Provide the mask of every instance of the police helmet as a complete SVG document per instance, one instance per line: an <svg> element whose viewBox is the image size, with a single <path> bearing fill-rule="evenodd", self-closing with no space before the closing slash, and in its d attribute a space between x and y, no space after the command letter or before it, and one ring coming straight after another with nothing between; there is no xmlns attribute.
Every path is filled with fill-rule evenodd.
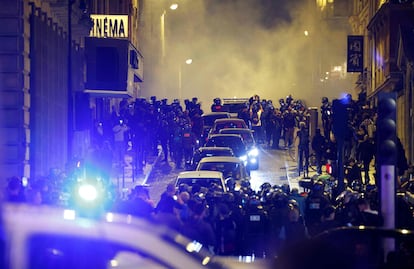
<svg viewBox="0 0 414 269"><path fill-rule="evenodd" d="M261 191L262 190L270 190L272 186L271 185L269 182L266 182L264 183L260 186Z"/></svg>
<svg viewBox="0 0 414 269"><path fill-rule="evenodd" d="M299 206L298 202L294 199L289 199L288 202L289 207L295 208L299 208Z"/></svg>
<svg viewBox="0 0 414 269"><path fill-rule="evenodd" d="M313 185L312 190L314 192L322 192L324 189L324 183L321 181L320 180L316 181Z"/></svg>

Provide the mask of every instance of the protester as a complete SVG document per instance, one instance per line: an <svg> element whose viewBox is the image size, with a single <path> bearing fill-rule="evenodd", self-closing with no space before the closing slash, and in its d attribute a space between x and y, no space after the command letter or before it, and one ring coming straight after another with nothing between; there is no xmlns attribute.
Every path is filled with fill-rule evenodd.
<svg viewBox="0 0 414 269"><path fill-rule="evenodd" d="M318 174L322 174L322 165L324 165L323 161L326 149L326 141L325 137L321 134L321 131L318 127L315 131L315 135L312 139L311 146L313 151L314 151L316 159L316 164L317 168L316 171Z"/></svg>

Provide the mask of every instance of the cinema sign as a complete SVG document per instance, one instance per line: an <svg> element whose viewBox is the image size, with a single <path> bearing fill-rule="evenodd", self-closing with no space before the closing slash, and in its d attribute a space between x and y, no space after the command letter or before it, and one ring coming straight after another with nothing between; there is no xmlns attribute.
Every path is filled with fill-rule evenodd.
<svg viewBox="0 0 414 269"><path fill-rule="evenodd" d="M116 15L96 14L92 14L91 17L93 21L93 26L90 32L90 37L105 38L128 38L128 15Z"/></svg>

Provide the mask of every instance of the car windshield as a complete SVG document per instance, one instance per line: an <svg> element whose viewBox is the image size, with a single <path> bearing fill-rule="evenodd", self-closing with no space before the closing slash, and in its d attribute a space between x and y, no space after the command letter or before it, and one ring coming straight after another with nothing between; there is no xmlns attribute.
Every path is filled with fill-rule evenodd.
<svg viewBox="0 0 414 269"><path fill-rule="evenodd" d="M240 121L231 121L227 122L228 121L224 122L216 123L216 127L215 125L216 130L218 130L226 128L244 128L246 127L244 123L243 125L244 122Z"/></svg>
<svg viewBox="0 0 414 269"><path fill-rule="evenodd" d="M236 156L240 156L244 154L245 154L245 146L241 138L236 136L221 136L219 137L214 137L208 140L206 144L206 146L226 147L230 147L233 151Z"/></svg>
<svg viewBox="0 0 414 269"><path fill-rule="evenodd" d="M204 151L200 152L200 156L203 158L204 157L221 156L232 156L234 155L232 151L230 150L212 150L210 151Z"/></svg>
<svg viewBox="0 0 414 269"><path fill-rule="evenodd" d="M147 253L141 253L127 247L103 240L99 239L83 238L68 236L50 235L38 234L32 236L29 240L29 268L53 268L70 269L74 268L83 269L92 268L97 269L112 268L115 264L122 265L125 261L133 264L139 268L172 268L171 265L166 264L162 261L158 260Z"/></svg>
<svg viewBox="0 0 414 269"><path fill-rule="evenodd" d="M238 163L224 162L206 162L204 163L200 163L199 166L198 170L219 171L223 173L224 178L232 177L236 179L240 179L241 175L240 174L240 164Z"/></svg>
<svg viewBox="0 0 414 269"><path fill-rule="evenodd" d="M253 136L251 132L237 131L225 130L224 132L220 132L220 133L229 134L237 134L241 136L243 140L247 145L251 145L254 144L254 140Z"/></svg>
<svg viewBox="0 0 414 269"><path fill-rule="evenodd" d="M254 140L252 135L249 133L243 133L242 135L241 133L243 140L244 140L246 144L250 145L254 144Z"/></svg>
<svg viewBox="0 0 414 269"><path fill-rule="evenodd" d="M202 187L208 188L212 186L213 184L217 184L218 186L222 186L222 183L220 178L179 178L177 182L177 185L186 184L190 186L192 186L196 184L201 186Z"/></svg>
<svg viewBox="0 0 414 269"><path fill-rule="evenodd" d="M224 114L219 114L217 115L204 115L203 118L204 126L213 126L216 119L225 118L229 118Z"/></svg>

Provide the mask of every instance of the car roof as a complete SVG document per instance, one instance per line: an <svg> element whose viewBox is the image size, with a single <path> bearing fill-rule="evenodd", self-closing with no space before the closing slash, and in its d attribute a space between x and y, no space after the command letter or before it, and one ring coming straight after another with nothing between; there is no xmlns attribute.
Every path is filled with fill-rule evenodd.
<svg viewBox="0 0 414 269"><path fill-rule="evenodd" d="M245 122L243 119L237 118L220 118L222 119L217 119L214 121L218 123L223 122L242 122L246 123Z"/></svg>
<svg viewBox="0 0 414 269"><path fill-rule="evenodd" d="M253 134L254 132L253 130L244 128L224 128L219 131L219 134L236 134L241 136L246 145L250 147L251 146L256 144L256 142Z"/></svg>
<svg viewBox="0 0 414 269"><path fill-rule="evenodd" d="M202 151L230 151L232 152L233 150L229 147L217 147L211 146L207 146L205 147L201 147L197 149L197 150L201 152Z"/></svg>
<svg viewBox="0 0 414 269"><path fill-rule="evenodd" d="M201 170L199 171L185 171L178 174L177 179L180 178L218 178L222 178L223 176L222 172L218 171L213 171Z"/></svg>
<svg viewBox="0 0 414 269"><path fill-rule="evenodd" d="M201 116L203 117L212 116L228 116L229 119L231 115L229 112L207 112L205 114L204 112Z"/></svg>
<svg viewBox="0 0 414 269"><path fill-rule="evenodd" d="M213 156L211 157L205 157L201 159L199 163L212 162L232 162L243 163L239 158L230 156Z"/></svg>
<svg viewBox="0 0 414 269"><path fill-rule="evenodd" d="M103 240L117 244L123 244L132 248L139 249L162 261L168 260L170 264L177 268L205 268L202 264L203 258L199 259L190 258L184 248L192 241L183 236L177 237L177 233L165 226L128 215L117 214L108 212L100 218L85 218L77 216L75 211L62 208L46 206L34 206L26 204L17 204L3 203L0 210L2 222L1 226L5 234L2 235L9 244L10 252L19 252L19 259L10 259L14 264L12 268L31 268L26 264L29 260L22 258L30 255L26 249L26 241L36 235L45 236L52 236L74 238L82 238L86 240ZM167 256L175 255L182 257L180 262L172 260ZM131 240L131 238L139 238L139 240ZM205 251L203 255L208 255Z"/></svg>
<svg viewBox="0 0 414 269"><path fill-rule="evenodd" d="M223 191L223 192L227 192L223 173L220 171L203 170L200 170L196 171L187 171L179 173L179 174L176 179L175 183L176 187L183 183L187 184L191 187L195 184L199 184L206 187L212 183L215 183L220 185Z"/></svg>
<svg viewBox="0 0 414 269"><path fill-rule="evenodd" d="M224 141L222 142L229 141L240 141L243 143L245 143L241 134L211 134L209 138L207 140L206 145L210 143L210 141L215 141L213 140L220 141ZM227 145L222 145L225 146ZM211 146L210 144L209 146Z"/></svg>
<svg viewBox="0 0 414 269"><path fill-rule="evenodd" d="M243 133L252 133L252 135L254 131L250 129L246 128L224 128L219 131L219 132L225 134L223 133L230 134L234 133L232 134Z"/></svg>
<svg viewBox="0 0 414 269"><path fill-rule="evenodd" d="M237 137L242 138L240 134L211 134L210 138L221 137Z"/></svg>

